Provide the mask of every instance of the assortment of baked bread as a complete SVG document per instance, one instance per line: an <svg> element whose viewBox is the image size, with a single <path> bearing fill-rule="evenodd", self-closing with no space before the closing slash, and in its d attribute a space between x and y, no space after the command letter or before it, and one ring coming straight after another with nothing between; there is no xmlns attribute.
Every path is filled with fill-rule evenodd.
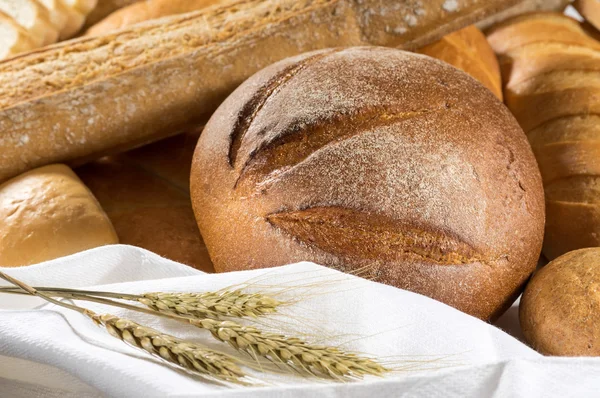
<svg viewBox="0 0 600 398"><path fill-rule="evenodd" d="M598 355L600 310L590 289L600 283L600 249L573 250L600 246L600 111L596 83L600 71L599 4L596 0L577 0L574 5L587 21L583 23L561 14L569 0L441 0L406 2L387 0L0 0L0 60L0 117L0 266L25 266L115 242L139 246L205 271L230 271L273 266L308 260L426 295L487 321L496 319L521 295L542 254L552 262L534 275L522 298L521 319L526 339L541 352L556 355ZM576 315L591 310L584 322Z"/></svg>

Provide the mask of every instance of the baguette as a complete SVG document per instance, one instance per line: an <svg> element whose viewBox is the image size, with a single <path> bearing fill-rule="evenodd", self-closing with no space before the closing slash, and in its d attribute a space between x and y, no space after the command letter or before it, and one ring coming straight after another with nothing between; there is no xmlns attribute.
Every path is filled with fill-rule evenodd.
<svg viewBox="0 0 600 398"><path fill-rule="evenodd" d="M503 97L500 71L497 59L484 34L475 26L470 26L445 36L442 40L424 47L418 50L419 53L434 57L450 64L472 76L491 91L501 100Z"/></svg>
<svg viewBox="0 0 600 398"><path fill-rule="evenodd" d="M596 0L577 0L574 2L574 6L581 15L591 24L597 29L600 29L600 1Z"/></svg>
<svg viewBox="0 0 600 398"><path fill-rule="evenodd" d="M148 1L138 2L117 11L113 13L87 30L86 35L98 35L121 29L145 21L162 17L190 12L202 9L212 5L218 4L223 2L223 0L146 0Z"/></svg>
<svg viewBox="0 0 600 398"><path fill-rule="evenodd" d="M444 0L431 1L418 18L405 18L418 10L391 0L368 0L359 2L347 0L247 0L147 23L104 36L84 38L30 53L0 64L0 181L40 165L58 162L78 163L152 142L186 128L190 125L204 122L230 92L253 73L274 62L292 55L320 48L366 44L415 48L429 43L452 31L514 3L510 0L452 2L450 8Z"/></svg>
<svg viewBox="0 0 600 398"><path fill-rule="evenodd" d="M545 256L551 260L567 252L584 247L600 246L600 47L600 43L587 35L578 22L564 15L542 13L520 17L501 25L493 30L488 38L492 46L500 55L500 61L505 83L505 95L506 103L525 131L538 161L545 187L547 216L544 250Z"/></svg>
<svg viewBox="0 0 600 398"><path fill-rule="evenodd" d="M28 265L50 260L103 245L119 243L111 223L93 195L67 166L58 164L47 166L27 172L0 185L0 267L12 267Z"/></svg>

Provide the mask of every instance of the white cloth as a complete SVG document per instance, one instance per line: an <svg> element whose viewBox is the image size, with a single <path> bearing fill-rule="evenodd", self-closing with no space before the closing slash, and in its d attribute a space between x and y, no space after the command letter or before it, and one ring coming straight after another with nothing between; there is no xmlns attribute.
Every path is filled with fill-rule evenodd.
<svg viewBox="0 0 600 398"><path fill-rule="evenodd" d="M209 275L170 261L138 248L117 245L93 250L31 267L2 270L32 285L73 287L136 293L151 291L209 291L243 283L253 283L247 288L277 293L278 287L293 287L281 297L302 299L298 303L282 308L281 315L268 319L288 333L305 332L308 340L324 335L333 337L331 343L349 342L343 347L393 361L398 368L406 367L383 379L371 379L355 383L325 383L280 376L268 376L268 386L257 388L225 388L192 378L113 338L82 315L50 305L35 309L42 302L24 296L0 295L0 367L0 397L151 397L155 396L308 397L365 397L430 396L434 397L525 396L589 396L600 391L600 359L546 358L499 329L426 297L340 273L311 263L302 263L273 269ZM80 303L97 312L108 312L133 319L181 337L196 339L225 351L224 345L213 341L207 333L171 321L90 303Z"/></svg>

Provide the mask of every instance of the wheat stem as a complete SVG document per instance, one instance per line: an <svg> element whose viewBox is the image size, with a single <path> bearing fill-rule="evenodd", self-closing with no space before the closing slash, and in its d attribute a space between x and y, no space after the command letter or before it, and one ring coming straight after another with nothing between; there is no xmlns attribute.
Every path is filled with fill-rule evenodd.
<svg viewBox="0 0 600 398"><path fill-rule="evenodd" d="M195 343L186 341L144 326L132 321L109 314L99 315L88 309L59 301L0 271L1 278L17 286L28 294L40 297L49 302L68 309L84 314L97 324L104 326L111 335L137 348L145 351L156 357L160 357L168 362L193 373L219 381L240 384L250 384L243 380L246 376L237 363L236 359L227 355L214 351ZM153 314L157 314L153 311L133 306L128 306ZM110 305L120 304L114 302Z"/></svg>

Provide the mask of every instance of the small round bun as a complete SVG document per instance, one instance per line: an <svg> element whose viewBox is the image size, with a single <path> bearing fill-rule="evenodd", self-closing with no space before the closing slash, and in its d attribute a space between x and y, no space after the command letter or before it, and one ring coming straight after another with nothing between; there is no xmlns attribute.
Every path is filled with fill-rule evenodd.
<svg viewBox="0 0 600 398"><path fill-rule="evenodd" d="M537 350L545 355L570 356L600 356L600 248L588 248L570 252L559 257L537 272L527 286L520 303L520 321L523 332L528 342Z"/></svg>
<svg viewBox="0 0 600 398"><path fill-rule="evenodd" d="M319 51L288 59L264 69L242 84L213 115L201 136L195 152L191 177L191 193L196 219L218 272L277 266L307 260L348 272L360 272L365 277L435 298L484 320L496 317L514 300L535 268L541 248L544 222L543 193L539 171L527 140L515 119L492 93L468 75L444 63L422 55L378 47L357 47Z"/></svg>

